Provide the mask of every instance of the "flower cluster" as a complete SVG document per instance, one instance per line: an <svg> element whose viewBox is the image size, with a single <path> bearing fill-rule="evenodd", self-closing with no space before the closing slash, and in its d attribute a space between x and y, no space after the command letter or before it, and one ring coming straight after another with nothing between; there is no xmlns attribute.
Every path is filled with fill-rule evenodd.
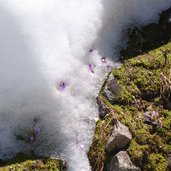
<svg viewBox="0 0 171 171"><path fill-rule="evenodd" d="M160 117L158 111L150 110L152 111L149 110L144 113L145 121L147 123L154 126L154 125L160 127L162 127L162 122Z"/></svg>

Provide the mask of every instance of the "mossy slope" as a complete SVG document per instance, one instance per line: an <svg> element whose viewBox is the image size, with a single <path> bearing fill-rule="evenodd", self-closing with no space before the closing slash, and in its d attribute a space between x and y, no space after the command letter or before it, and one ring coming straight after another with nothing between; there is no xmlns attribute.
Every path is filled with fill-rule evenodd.
<svg viewBox="0 0 171 171"><path fill-rule="evenodd" d="M88 154L88 155L93 171L98 171L107 170L107 166L111 158L116 153L108 153L106 150L106 143L112 131L114 122L117 119L126 125L127 125L133 136L133 138L127 150L133 163L145 171L165 171L169 170L168 166L169 162L168 158L171 153L171 94L171 43L157 47L160 44L154 46L153 50L146 52L146 51L137 57L129 59L127 57L130 56L132 50L131 46L137 48L137 45L133 46L134 45L129 46L126 50L122 50L122 54L128 54L125 61L123 59L123 65L118 69L113 69L110 75L115 81L115 85L109 89L114 95L114 97L112 101L106 97L104 89L108 82L105 83L99 95L99 97L105 104L108 113L104 119L97 122L94 137L93 143ZM118 85L116 87L116 81ZM143 41L148 41L147 39Z"/></svg>
<svg viewBox="0 0 171 171"><path fill-rule="evenodd" d="M38 159L36 156L30 155L26 155L22 153L18 153L14 158L5 162L0 162L0 171L35 171L66 171L66 163L64 161L52 158L42 158Z"/></svg>

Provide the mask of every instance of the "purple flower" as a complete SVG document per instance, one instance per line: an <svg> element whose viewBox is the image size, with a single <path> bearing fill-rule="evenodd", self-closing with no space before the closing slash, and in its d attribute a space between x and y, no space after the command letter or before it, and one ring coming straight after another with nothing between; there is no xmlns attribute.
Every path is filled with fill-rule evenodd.
<svg viewBox="0 0 171 171"><path fill-rule="evenodd" d="M66 85L64 81L62 80L59 86L61 90L64 90L66 87Z"/></svg>
<svg viewBox="0 0 171 171"><path fill-rule="evenodd" d="M159 115L157 111L153 111L152 114L154 116L158 116Z"/></svg>
<svg viewBox="0 0 171 171"><path fill-rule="evenodd" d="M93 74L94 72L95 65L93 64L88 64L89 69Z"/></svg>

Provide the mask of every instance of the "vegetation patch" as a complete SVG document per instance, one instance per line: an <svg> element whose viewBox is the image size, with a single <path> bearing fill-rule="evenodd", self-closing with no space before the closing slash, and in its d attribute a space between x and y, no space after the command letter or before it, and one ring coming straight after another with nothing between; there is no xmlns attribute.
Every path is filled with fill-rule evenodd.
<svg viewBox="0 0 171 171"><path fill-rule="evenodd" d="M35 171L66 171L66 163L63 161L58 159L52 158L37 158L36 156L32 155L27 155L22 153L18 153L13 159L6 161L0 161L0 171Z"/></svg>
<svg viewBox="0 0 171 171"><path fill-rule="evenodd" d="M123 65L119 69L114 68L110 74L110 78L113 78L113 84L111 81L107 80L103 86L99 94L99 98L103 101L107 110L107 114L105 118L97 122L93 143L88 154L91 166L93 171L106 171L110 160L115 154L106 152L106 143L112 132L115 120L118 120L127 126L132 134L133 138L127 150L133 163L145 171L165 171L169 170L171 150L171 73L171 43L169 43L169 37L170 33L166 32L166 35L162 32L157 24L153 24L149 26L139 29L141 30L134 29L129 35L128 47L121 51ZM110 100L106 94L106 86L108 87L108 91L113 94L113 98Z"/></svg>

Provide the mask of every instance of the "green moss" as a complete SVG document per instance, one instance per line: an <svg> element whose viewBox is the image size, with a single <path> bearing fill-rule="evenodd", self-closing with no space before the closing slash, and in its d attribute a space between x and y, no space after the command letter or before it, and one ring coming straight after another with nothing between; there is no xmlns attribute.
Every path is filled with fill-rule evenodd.
<svg viewBox="0 0 171 171"><path fill-rule="evenodd" d="M121 114L123 113L123 110L121 106L117 105L113 105L113 109L116 113Z"/></svg>
<svg viewBox="0 0 171 171"><path fill-rule="evenodd" d="M14 170L21 171L33 171L31 170L38 171L66 171L66 164L64 161L52 158L42 158L38 159L36 156L32 155L27 155L22 153L18 153L14 158L4 162L0 162L0 171L16 171Z"/></svg>
<svg viewBox="0 0 171 171"><path fill-rule="evenodd" d="M148 160L148 165L146 167L147 170L162 171L164 171L168 169L167 167L168 165L167 159L166 161L165 157L162 156L162 154L157 154L153 153L149 155Z"/></svg>
<svg viewBox="0 0 171 171"><path fill-rule="evenodd" d="M106 143L112 131L114 123L113 124L114 120L111 115L107 115L103 121L100 118L99 120L96 124L96 128L95 130L93 143L88 153L89 160L93 171L96 170L100 170L106 168L106 164L110 157L110 154L106 155Z"/></svg>
<svg viewBox="0 0 171 171"><path fill-rule="evenodd" d="M132 161L134 161L135 164L139 166L144 166L142 165L146 162L147 154L149 147L148 145L140 145L134 140L132 140L130 144L130 146L128 150L128 152L131 157Z"/></svg>

